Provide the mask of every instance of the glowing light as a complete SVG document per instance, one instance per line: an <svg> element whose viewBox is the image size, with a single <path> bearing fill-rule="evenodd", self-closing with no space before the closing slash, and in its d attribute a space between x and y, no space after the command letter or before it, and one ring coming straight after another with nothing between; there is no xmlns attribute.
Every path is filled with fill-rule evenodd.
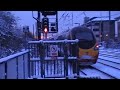
<svg viewBox="0 0 120 90"><path fill-rule="evenodd" d="M106 34L106 38L108 35L109 34Z"/></svg>
<svg viewBox="0 0 120 90"><path fill-rule="evenodd" d="M44 32L47 33L47 28L46 29L45 27Z"/></svg>

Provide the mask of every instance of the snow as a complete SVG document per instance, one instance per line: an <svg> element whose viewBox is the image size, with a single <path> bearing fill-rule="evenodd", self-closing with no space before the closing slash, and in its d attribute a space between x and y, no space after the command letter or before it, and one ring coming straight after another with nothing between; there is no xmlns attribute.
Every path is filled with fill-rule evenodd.
<svg viewBox="0 0 120 90"><path fill-rule="evenodd" d="M81 70L87 74L87 77L99 77L101 79L111 79L111 77L110 77L107 75L106 75L103 73L94 69L88 68L83 69Z"/></svg>
<svg viewBox="0 0 120 90"><path fill-rule="evenodd" d="M118 59L112 58L101 56L98 57L101 59L103 59L115 62L120 63L120 60Z"/></svg>
<svg viewBox="0 0 120 90"><path fill-rule="evenodd" d="M69 42L73 43L78 42L78 39L74 40L68 40L64 39L66 40L60 40L48 41L41 40L37 41L31 41L27 42L30 44L31 43L65 43L63 42L68 43Z"/></svg>
<svg viewBox="0 0 120 90"><path fill-rule="evenodd" d="M64 73L64 62L61 60L64 60L64 57L57 57L58 61L56 60L58 62L55 62L56 66L55 64L55 69L54 66L54 61L49 63L48 68L46 64L44 67L45 70L46 68L45 73L45 75L48 77L53 77L51 78L47 78L50 79L54 79L55 76L57 80L58 79L66 79L64 78L57 78L59 77L63 77ZM88 75L86 76L81 75L81 71L80 73L80 76L83 77L89 78L90 77L100 77L102 79L110 79L111 77L101 72L94 69L86 68L87 69L82 69L82 71L83 71ZM96 65L91 65L94 67L101 70L102 71L108 73L108 74L117 78L120 78L120 74L119 70L113 68L108 66L103 65L99 63L94 64ZM33 70L34 74L31 78L33 79L34 78L42 79L40 74L41 70L40 68L41 66L39 60L40 60L40 57L36 58L33 58L35 57L29 59L33 62L35 61L39 61L38 62L34 63L34 69L35 67L34 71L35 70L34 72ZM9 56L4 58L0 59L0 63L1 63L14 58L21 55L26 53L30 51L26 50L26 52L23 48L22 52L12 55ZM108 56L110 52L112 54L116 55L114 54L119 54L120 52L120 50L116 49L110 49L100 48L100 53L103 54L108 54ZM107 60L112 61L119 63L120 63L120 60L118 59L108 57L104 56L101 56L100 54L99 58ZM69 78L73 78L74 76L72 70L72 66L68 65L68 72ZM15 67L14 64L11 68L10 65L15 63L14 60L13 62L9 62L8 65L9 69L12 68L14 68L12 72L16 71L14 67ZM51 60L51 57L45 57L45 61L49 60L47 61ZM29 43L38 43L42 41L40 41L32 41ZM9 74L11 75L8 76L12 76L12 78L16 75L12 73L10 74L10 71ZM43 41L41 42L47 43L51 43L51 41ZM76 57L68 57L68 59L76 59ZM24 65L22 63L20 60L21 64L19 64L19 67ZM54 68L56 73L54 75L54 70ZM112 65L114 66L116 65L113 65L111 62L111 66ZM108 64L110 64L110 63L105 62ZM115 67L119 67L118 65ZM22 74L21 74L21 76L24 76ZM64 41L66 40L61 40ZM99 59L98 62L100 61ZM53 41L52 43L54 43ZM62 63L62 67L61 65ZM60 70L58 70L59 68ZM57 72L59 71L59 73ZM19 73L21 73L20 71ZM23 77L21 77L19 77L21 78ZM58 65L60 66L57 66Z"/></svg>
<svg viewBox="0 0 120 90"><path fill-rule="evenodd" d="M39 58L30 58L30 60L39 61L40 60L40 56ZM68 57L69 60L73 60L78 58L77 57ZM52 57L45 57L45 60L51 60ZM64 60L64 57L57 57L58 60Z"/></svg>
<svg viewBox="0 0 120 90"><path fill-rule="evenodd" d="M107 61L101 60L99 58L98 62L103 63L107 65L109 65L116 68L120 69L120 64Z"/></svg>
<svg viewBox="0 0 120 90"><path fill-rule="evenodd" d="M103 65L103 64L98 63L94 65L92 65L92 66L110 75L118 79L120 79L120 71L111 67Z"/></svg>
<svg viewBox="0 0 120 90"><path fill-rule="evenodd" d="M22 52L21 52L11 55L7 57L3 58L0 59L0 63L4 62L16 57L24 54L30 52L27 50Z"/></svg>
<svg viewBox="0 0 120 90"><path fill-rule="evenodd" d="M94 69L87 68L83 70L82 68L82 70L87 74L87 76L83 75L81 71L80 74L80 76L84 78L90 78L97 77L101 79L109 79L113 78L111 77L110 76L103 73L95 69ZM62 77L64 74L64 65L63 63L62 67L60 65L59 70L60 68L60 67L62 68L61 71L62 69L62 73L54 74L54 64L51 62L50 62L47 68L46 64L45 67L46 71L45 69L45 75L48 77L54 77L52 78L46 78L49 79L56 79L54 78L55 76L57 80L57 77ZM117 78L120 78L119 74L120 74L120 73L117 73L119 71L115 69L110 67L110 68L107 66L97 63L98 64L92 65L95 67L103 71L108 73L108 74L112 75ZM118 54L119 50L116 49L112 50L114 49L110 49L100 48L100 53L101 53L103 52L107 54L108 52L113 53L115 51L117 51ZM72 68L69 64L68 67L68 72L69 78L73 79L72 78L74 77L73 73ZM107 57L99 56L99 58L100 58L113 61L118 62L120 63L120 61L117 59L115 59ZM40 73L33 76L34 77L38 77L36 78L41 79L40 72L39 72ZM45 60L51 60L51 57L45 57ZM64 57L58 57L58 59L59 61L64 59ZM31 60L40 60L40 58L31 58ZM69 57L69 59L73 59L73 58L75 59L76 57ZM58 68L55 64L56 69L55 70L56 73L57 73L56 68L58 71L57 67ZM37 70L41 71L37 68L36 67L36 71L39 71ZM40 63L39 66L40 68ZM58 78L61 79L63 78ZM53 65L51 65L52 63ZM37 73L38 73L38 72L35 72ZM114 72L111 72L112 71Z"/></svg>

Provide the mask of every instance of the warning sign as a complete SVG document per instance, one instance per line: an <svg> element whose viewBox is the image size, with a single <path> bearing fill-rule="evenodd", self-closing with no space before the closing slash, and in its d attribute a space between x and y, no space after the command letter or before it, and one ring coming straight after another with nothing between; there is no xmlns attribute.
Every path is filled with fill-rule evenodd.
<svg viewBox="0 0 120 90"><path fill-rule="evenodd" d="M50 45L50 56L58 56L58 49L57 45Z"/></svg>

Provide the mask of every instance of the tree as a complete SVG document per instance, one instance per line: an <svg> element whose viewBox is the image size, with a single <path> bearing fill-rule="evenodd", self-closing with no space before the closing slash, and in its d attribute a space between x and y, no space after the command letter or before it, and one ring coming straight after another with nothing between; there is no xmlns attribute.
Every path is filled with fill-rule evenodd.
<svg viewBox="0 0 120 90"><path fill-rule="evenodd" d="M12 51L18 51L16 50L20 49L22 42L22 34L23 34L21 30L20 31L20 27L19 29L17 23L19 19L19 18L14 16L11 12L7 11L0 11L0 52L2 52L4 53L6 50L7 52ZM3 56L2 53L0 53L1 56ZM6 54L8 55L11 53Z"/></svg>

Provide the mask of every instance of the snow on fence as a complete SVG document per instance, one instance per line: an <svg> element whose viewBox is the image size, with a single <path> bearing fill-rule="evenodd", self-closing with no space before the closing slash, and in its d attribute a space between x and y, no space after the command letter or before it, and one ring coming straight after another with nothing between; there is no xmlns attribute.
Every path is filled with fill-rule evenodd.
<svg viewBox="0 0 120 90"><path fill-rule="evenodd" d="M24 79L28 78L28 63L29 57L28 59L29 53L29 51L28 50L15 54L11 55L7 57L3 58L0 59L0 79Z"/></svg>
<svg viewBox="0 0 120 90"><path fill-rule="evenodd" d="M78 43L77 45L78 40L77 39L75 40L64 40L46 41L42 40L38 41L29 41L28 46L29 51L30 49L30 61L29 66L30 70L29 73L30 71L29 75L31 79L33 77L48 78L52 77L56 78L60 77L58 78L66 77L66 78L70 75L75 74L73 73L77 73L77 75L79 75L78 64L78 59L77 61L78 55ZM57 56L51 56L51 54L50 54L52 50L51 50L50 46L57 46L55 50L57 50L57 54L54 54Z"/></svg>

